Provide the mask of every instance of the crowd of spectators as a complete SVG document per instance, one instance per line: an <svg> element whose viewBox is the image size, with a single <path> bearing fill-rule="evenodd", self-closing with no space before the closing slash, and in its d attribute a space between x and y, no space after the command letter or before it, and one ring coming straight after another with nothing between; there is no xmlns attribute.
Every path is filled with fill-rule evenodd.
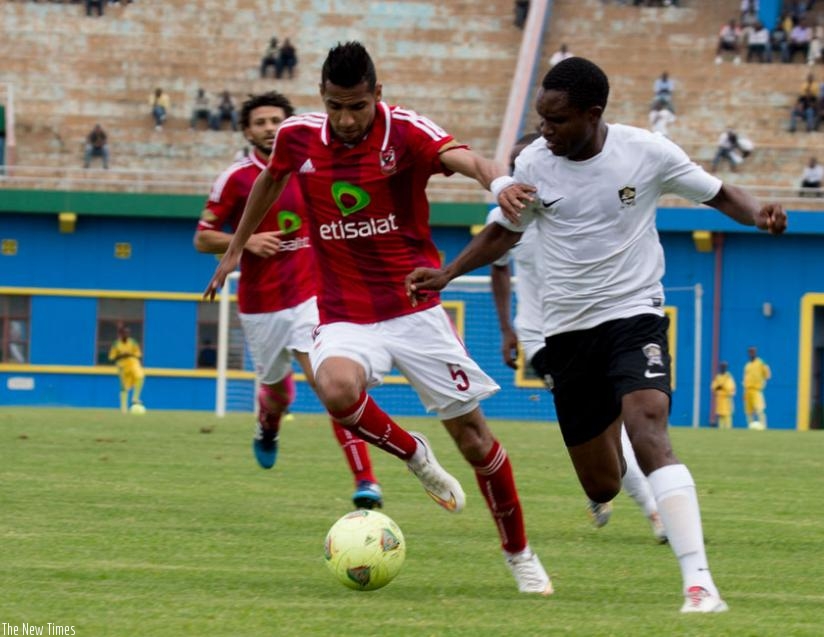
<svg viewBox="0 0 824 637"><path fill-rule="evenodd" d="M800 61L811 65L824 62L822 51L824 47L824 26L810 12L816 0L799 0L792 2L785 2L784 9L772 30L768 29L758 17L759 0L742 0L740 17L732 18L720 28L717 44L715 62L720 65L729 53L734 64L742 62L742 53L746 51L746 62L771 63L775 61L786 63Z"/></svg>

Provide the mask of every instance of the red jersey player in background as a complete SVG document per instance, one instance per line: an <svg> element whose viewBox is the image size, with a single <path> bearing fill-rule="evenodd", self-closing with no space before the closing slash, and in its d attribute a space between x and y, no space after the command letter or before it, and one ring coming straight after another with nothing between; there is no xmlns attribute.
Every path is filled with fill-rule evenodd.
<svg viewBox="0 0 824 637"><path fill-rule="evenodd" d="M304 199L296 180L289 180L283 192L269 208L263 220L246 242L240 261L242 275L238 286L238 308L244 333L261 385L258 397L260 409L253 449L259 465L267 470L276 463L281 418L296 395L292 373L292 355L299 362L310 385L314 387L314 378L307 354L312 342L312 331L317 325L316 276L307 224ZM241 129L253 149L248 157L232 164L215 181L194 237L194 245L199 252L224 253L234 236L222 229L226 226L237 227L252 186L259 174L264 171L278 128L295 111L288 99L276 91L253 96L243 103L240 116ZM366 444L351 432L332 420L333 429L355 477L356 486L353 501L357 507L372 508L382 506L381 490L374 476Z"/></svg>
<svg viewBox="0 0 824 637"><path fill-rule="evenodd" d="M499 388L467 354L436 294L413 306L405 294L404 278L415 266L437 266L440 258L431 238L426 185L431 174L459 172L473 178L486 188L506 171L469 150L427 118L381 101L382 90L369 54L359 42L349 42L332 48L322 67L320 90L326 112L295 116L279 127L268 166L255 182L240 224L204 295L211 299L237 264L245 244L292 179L300 183L310 217L310 233L317 264L320 323L310 355L319 397L332 416L365 440L404 460L434 500L453 513L462 510L466 498L459 482L439 465L425 436L404 430L379 408L365 390L380 383L394 364L415 389L428 411L436 411L474 473L499 532L506 560L521 592L549 595L553 589L545 570L527 542L522 511L508 455L489 429L478 402Z"/></svg>

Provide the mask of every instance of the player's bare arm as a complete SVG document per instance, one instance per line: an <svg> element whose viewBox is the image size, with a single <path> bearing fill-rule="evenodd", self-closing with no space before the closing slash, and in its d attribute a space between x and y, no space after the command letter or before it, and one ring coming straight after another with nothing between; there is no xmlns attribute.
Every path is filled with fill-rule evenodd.
<svg viewBox="0 0 824 637"><path fill-rule="evenodd" d="M501 351L503 359L506 365L513 369L517 369L518 344L517 337L511 323L511 275L509 266L493 264L491 268L491 284L501 335Z"/></svg>
<svg viewBox="0 0 824 637"><path fill-rule="evenodd" d="M194 242L195 248L201 253L222 254L227 250L233 236L232 234L213 230L199 230L195 233ZM268 231L266 232L252 234L245 246L246 250L260 257L271 257L280 250L282 231Z"/></svg>
<svg viewBox="0 0 824 637"><path fill-rule="evenodd" d="M739 223L746 225L753 225L774 235L781 235L787 229L787 216L786 212L781 204L775 203L762 204L757 199L741 188L728 184L723 184L717 195L704 204L717 209Z"/></svg>
<svg viewBox="0 0 824 637"><path fill-rule="evenodd" d="M213 301L218 290L224 285L226 277L237 268L244 247L271 207L283 191L289 178L289 173L278 179L274 179L266 169L257 178L252 188L239 224L204 293L204 298Z"/></svg>
<svg viewBox="0 0 824 637"><path fill-rule="evenodd" d="M452 171L472 178L479 182L485 189L492 191L501 206L506 218L517 223L522 209L533 200L534 187L516 182L508 176L505 170L495 162L482 157L466 148L454 146L458 143L453 141L441 148L440 158L445 167Z"/></svg>
<svg viewBox="0 0 824 637"><path fill-rule="evenodd" d="M432 268L417 268L406 277L405 284L407 294L413 307L430 293L441 290L454 278L497 260L516 244L522 234L507 229L496 223L490 223L477 235L470 242L453 261L440 269Z"/></svg>

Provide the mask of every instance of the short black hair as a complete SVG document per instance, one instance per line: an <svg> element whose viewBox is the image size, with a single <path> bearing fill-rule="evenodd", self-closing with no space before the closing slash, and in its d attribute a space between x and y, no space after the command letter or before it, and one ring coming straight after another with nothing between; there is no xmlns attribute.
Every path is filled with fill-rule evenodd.
<svg viewBox="0 0 824 637"><path fill-rule="evenodd" d="M243 102L241 109L239 118L241 129L249 128L251 112L257 108L265 106L279 107L283 109L287 118L294 114L294 108L287 97L276 91L269 92L255 95L249 95L248 99Z"/></svg>
<svg viewBox="0 0 824 637"><path fill-rule="evenodd" d="M583 111L595 106L606 107L609 93L609 83L606 75L600 67L585 58L577 57L571 57L559 63L550 69L543 78L542 85L543 90L555 90L567 93L568 104L572 107Z"/></svg>
<svg viewBox="0 0 824 637"><path fill-rule="evenodd" d="M377 78L374 64L369 54L363 45L357 41L351 41L332 47L322 67L321 84L325 85L327 81L344 88L352 88L366 81L370 92L376 88Z"/></svg>

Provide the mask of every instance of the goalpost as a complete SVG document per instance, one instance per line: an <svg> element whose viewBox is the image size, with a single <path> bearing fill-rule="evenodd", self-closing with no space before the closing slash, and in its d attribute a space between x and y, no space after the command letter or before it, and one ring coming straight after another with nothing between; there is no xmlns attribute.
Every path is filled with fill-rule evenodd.
<svg viewBox="0 0 824 637"><path fill-rule="evenodd" d="M518 384L511 371L502 365L500 353L500 335L491 287L491 278L487 275L467 275L455 279L442 293L443 304L474 359L506 389ZM220 418L228 411L254 412L257 408L257 379L250 366L245 370L238 369L240 362L250 360L244 353L243 338L235 317L236 327L231 328L232 318L237 316L235 290L240 276L240 272L233 272L227 279L226 284L219 296L219 317L217 345L217 369L215 414ZM692 427L699 427L701 419L703 288L699 285L664 288L668 298L667 310L672 320L672 353L675 357L673 372L675 378L677 370L685 370L684 361L692 359L691 403L682 420L688 420ZM510 401L511 417L523 419L537 419L547 412L539 409L540 403L549 397L533 391L525 398L517 397ZM384 399L385 409L393 413L407 413L410 408L407 398L398 399L398 405L391 396ZM692 337L687 340L693 351L678 351L675 341L686 342L679 336L687 328L692 317ZM395 371L384 379L387 386L405 383L404 379ZM688 387L690 382L678 383L676 377L676 392L678 385ZM684 299L683 293L689 294L693 299Z"/></svg>
<svg viewBox="0 0 824 637"><path fill-rule="evenodd" d="M245 344L239 324L233 325L233 317L237 321L237 304L235 291L240 277L240 271L229 274L219 295L216 378L215 416L224 417L227 410L257 413L257 397L259 382L253 370L243 369L248 358L245 351ZM230 370L230 358L233 363Z"/></svg>

